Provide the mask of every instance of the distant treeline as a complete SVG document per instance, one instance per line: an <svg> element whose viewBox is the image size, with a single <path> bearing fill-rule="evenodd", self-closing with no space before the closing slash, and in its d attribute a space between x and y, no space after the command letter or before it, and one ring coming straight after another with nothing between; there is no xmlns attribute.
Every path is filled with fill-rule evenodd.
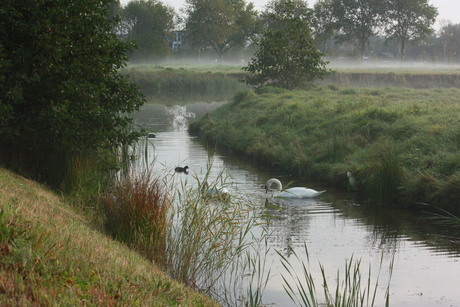
<svg viewBox="0 0 460 307"><path fill-rule="evenodd" d="M258 38L263 33L278 26L270 22L272 14L280 11L280 7L288 8L294 6L296 13L306 20L310 21L311 35L319 49L328 56L377 60L386 61L394 59L445 62L459 62L460 48L460 25L444 20L437 32L433 27L438 15L437 7L429 4L429 0L406 0L402 1L376 0L363 1L355 0L317 0L311 8L306 0L271 0L261 12L256 11L252 3L245 0L232 1L228 0L205 1L201 0L188 1L180 17L161 1L148 0L146 1L132 1L123 7L119 4L112 6L110 15L119 15L121 21L114 30L120 38L136 42L138 48L129 55L131 61L156 61L168 58L176 59L210 57L216 60L249 60L258 48Z"/></svg>

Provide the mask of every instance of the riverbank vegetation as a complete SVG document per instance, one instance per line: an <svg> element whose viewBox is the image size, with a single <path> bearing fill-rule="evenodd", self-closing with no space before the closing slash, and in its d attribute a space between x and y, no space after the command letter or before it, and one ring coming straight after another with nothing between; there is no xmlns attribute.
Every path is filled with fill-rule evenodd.
<svg viewBox="0 0 460 307"><path fill-rule="evenodd" d="M227 66L219 67L215 65L199 67L193 66L194 67L170 65L165 66L149 65L131 65L123 70L124 75L129 76L130 80L138 85L147 99L149 103L159 103L163 104L176 103L179 101L187 102L204 100L209 101L220 101L227 100L238 92L247 88L241 81L243 74L240 66Z"/></svg>
<svg viewBox="0 0 460 307"><path fill-rule="evenodd" d="M219 306L208 297L200 294L167 276L158 266L125 245L111 239L96 228L92 218L62 201L60 197L43 186L0 168L0 266L0 305L15 306L38 305L42 306L69 305L96 305L109 306L118 305L141 306Z"/></svg>
<svg viewBox="0 0 460 307"><path fill-rule="evenodd" d="M194 122L190 127L191 132L199 135L210 144L231 150L269 167L343 188L356 189L370 203L396 204L403 206L412 206L422 202L437 206L455 214L459 214L460 184L460 131L457 124L460 105L458 98L460 91L456 88L423 90L403 88L342 88L332 85L328 87L318 87L307 90L289 91L265 86L256 92L250 91L237 95L232 102ZM346 173L351 173L356 183L352 188Z"/></svg>
<svg viewBox="0 0 460 307"><path fill-rule="evenodd" d="M93 160L91 165L100 165L105 173L115 170L117 165L111 164L114 153L120 144L130 144L140 136L139 131L131 129L132 120L130 113L137 110L145 101L137 86L121 75L119 69L125 65L128 51L132 50L133 44L119 40L113 32L118 20L107 17L111 0L95 1L90 0L62 3L53 0L48 3L36 2L27 3L12 1L1 3L0 16L0 164L58 189L70 178L74 176L75 162Z"/></svg>
<svg viewBox="0 0 460 307"><path fill-rule="evenodd" d="M255 276L254 268L251 269L250 262L258 259L258 255L251 252L264 238L263 234L259 239L253 236L252 227L258 218L252 205L236 195L227 198L223 195L215 195L209 196L208 189L227 188L227 184L223 172L213 181L209 180L210 168L203 178L194 177L189 181L180 181L170 172L158 173L154 174L149 171L135 171L119 179L113 187L101 199L106 217L104 227L113 237L137 251L157 265L170 276L188 286L212 297L224 305L232 306L237 299L243 302L251 298L243 284L248 285L253 282L251 277L248 281L248 276ZM251 289L259 294L259 301L249 306L256 306L260 303L262 286ZM238 286L230 293L229 286ZM227 280L233 280L235 285L228 284ZM266 272L256 272L262 275Z"/></svg>

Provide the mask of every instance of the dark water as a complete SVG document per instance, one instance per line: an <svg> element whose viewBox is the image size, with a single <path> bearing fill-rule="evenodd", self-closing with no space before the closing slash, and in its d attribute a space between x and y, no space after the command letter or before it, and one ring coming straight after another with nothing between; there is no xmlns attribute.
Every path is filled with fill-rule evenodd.
<svg viewBox="0 0 460 307"><path fill-rule="evenodd" d="M353 199L353 195L335 191L331 188L297 180L295 185L328 191L316 199L284 201L279 207L263 208L265 214L271 217L269 242L270 250L266 263L271 269L271 277L263 296L263 303L269 306L294 306L283 288L281 275L285 273L275 249L289 259L296 272L301 273L302 267L290 251L289 246L306 262L305 243L309 254L309 268L315 279L317 290L321 290L322 279L319 264L323 265L330 285L334 290L337 271L343 274L346 259L360 259L363 278L367 283L367 272L371 267L371 281L373 286L379 275L379 283L375 306L384 306L384 294L390 278L390 263L395 260L390 283L390 306L418 307L423 306L460 306L460 240L445 230L434 227L428 220L411 212L388 209L371 209ZM267 196L262 188L263 183L270 177L277 177L285 184L297 178L261 169L237 157L211 152L203 147L198 140L186 133L189 120L203 115L208 110L218 107L220 103L197 103L181 107L166 107L146 104L136 116L137 122L156 134L155 138L150 140L149 156L155 159L154 168L172 170L176 166L189 166L189 175L181 174L183 180L193 181L193 176L201 177L206 172L208 163L213 162L211 177L217 176L224 168L232 178L231 193L243 194L256 202L263 203Z"/></svg>

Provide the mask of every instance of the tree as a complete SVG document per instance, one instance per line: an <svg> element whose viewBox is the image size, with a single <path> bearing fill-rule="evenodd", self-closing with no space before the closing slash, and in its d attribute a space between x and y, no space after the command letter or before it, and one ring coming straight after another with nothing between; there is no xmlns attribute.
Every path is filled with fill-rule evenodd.
<svg viewBox="0 0 460 307"><path fill-rule="evenodd" d="M350 43L359 50L360 58L364 59L364 53L370 37L374 35L378 26L380 25L383 6L383 0L334 0L334 14L338 22L339 32L336 37L339 43Z"/></svg>
<svg viewBox="0 0 460 307"><path fill-rule="evenodd" d="M320 0L315 3L313 8L312 21L312 26L314 39L321 45L323 52L327 53L327 40L332 37L337 27L337 21L333 12L333 0Z"/></svg>
<svg viewBox="0 0 460 307"><path fill-rule="evenodd" d="M452 22L444 20L442 23L441 29L439 31L439 37L441 41L442 46L442 50L444 61L451 62L454 57L460 55L460 24L452 24Z"/></svg>
<svg viewBox="0 0 460 307"><path fill-rule="evenodd" d="M89 156L94 158L122 143L129 144L140 134L128 129L131 123L130 113L138 108L145 101L137 87L120 74L119 70L127 59L126 54L132 47L116 38L113 32L115 20L108 17L109 0L81 0L77 1L57 0L40 1L4 0L0 8L0 144L0 163L5 166L13 167L54 185L59 185L67 174L69 161L75 156Z"/></svg>
<svg viewBox="0 0 460 307"><path fill-rule="evenodd" d="M270 30L276 30L280 28L285 26L285 18L297 18L305 22L305 26L310 25L310 21L312 17L312 10L308 6L308 2L304 0L273 0L267 3L266 10L261 14L261 18L265 29Z"/></svg>
<svg viewBox="0 0 460 307"><path fill-rule="evenodd" d="M130 59L136 61L146 61L157 60L162 58L169 54L170 48L167 39L168 32L173 29L173 20L174 14L173 9L165 6L160 2L156 0L136 0L130 2L122 9L122 16L124 20L124 24L128 26L127 33L127 38L134 41L138 47L130 54Z"/></svg>
<svg viewBox="0 0 460 307"><path fill-rule="evenodd" d="M215 50L221 60L227 51L236 46L244 46L250 36L255 32L256 22L256 14L252 3L247 5L244 0L187 0L186 15L186 29L188 33L188 38L197 50L199 55L202 48L209 46Z"/></svg>
<svg viewBox="0 0 460 307"><path fill-rule="evenodd" d="M278 26L267 28L258 42L259 48L254 57L244 69L253 74L246 79L248 83L255 86L260 86L269 84L289 89L298 88L310 85L315 78L320 78L326 74L326 62L321 59L323 55L315 46L312 38L308 20L305 14L299 14L297 7L299 1L291 0L279 0L273 2L274 6L269 6L265 16L270 16L270 24Z"/></svg>
<svg viewBox="0 0 460 307"><path fill-rule="evenodd" d="M432 25L433 25L438 14L437 9L433 6L428 4L428 0L386 0L386 7L384 16L385 20L385 31L387 38L398 41L400 45L400 53L401 61L405 59L406 43L422 40L426 38L433 33Z"/></svg>

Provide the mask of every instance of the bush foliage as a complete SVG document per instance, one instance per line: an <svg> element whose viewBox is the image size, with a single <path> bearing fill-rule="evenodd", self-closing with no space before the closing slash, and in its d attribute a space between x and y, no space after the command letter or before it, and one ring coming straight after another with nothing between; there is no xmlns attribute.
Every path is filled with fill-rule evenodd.
<svg viewBox="0 0 460 307"><path fill-rule="evenodd" d="M7 0L2 2L0 12L0 163L24 172L53 185L59 185L67 174L68 161L79 155L100 157L102 153L120 143L129 143L138 135L128 130L131 120L128 114L143 104L143 98L137 88L118 72L125 64L127 52L131 49L130 45L119 40L112 31L117 20L108 16L110 0L95 1L89 0L74 1L52 0L43 1Z"/></svg>

